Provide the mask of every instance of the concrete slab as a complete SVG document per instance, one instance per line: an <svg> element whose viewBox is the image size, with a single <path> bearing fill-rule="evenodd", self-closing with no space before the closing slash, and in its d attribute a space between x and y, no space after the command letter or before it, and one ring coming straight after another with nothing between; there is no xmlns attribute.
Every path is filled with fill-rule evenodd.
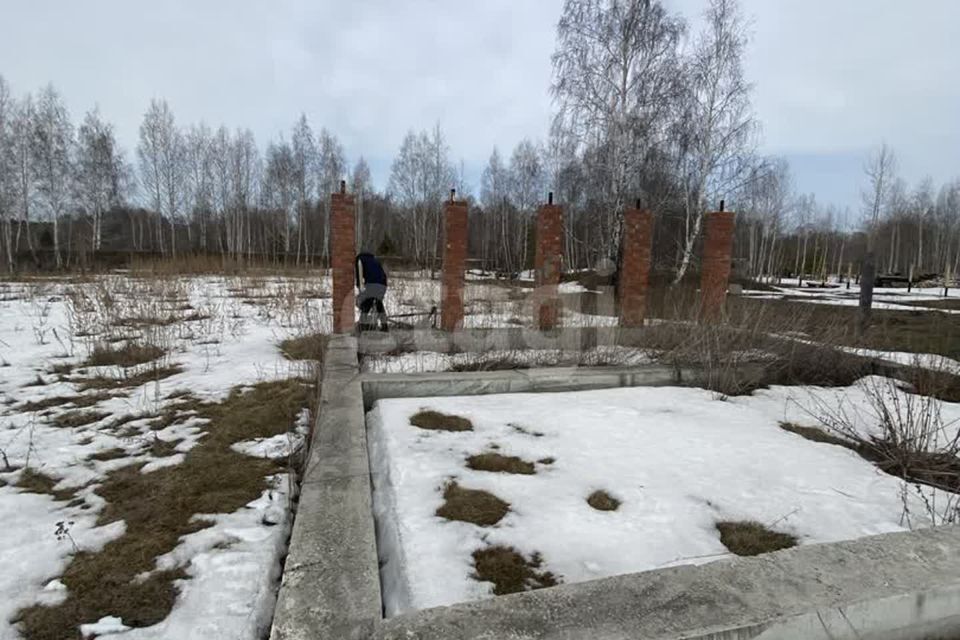
<svg viewBox="0 0 960 640"><path fill-rule="evenodd" d="M371 497L371 488L361 388L357 360L356 339L346 336L332 336L326 353L322 381L320 410L310 447L271 634L271 640L337 639L356 640L369 637L382 615L379 572Z"/></svg>
<svg viewBox="0 0 960 640"><path fill-rule="evenodd" d="M530 392L553 392L640 386L663 386L680 384L695 373L661 365L646 365L633 367L559 367L496 371L464 372L440 372L409 374L361 374L365 406L368 410L376 400L387 398L451 396Z"/></svg>
<svg viewBox="0 0 960 640"><path fill-rule="evenodd" d="M413 613L386 620L372 636L375 640L664 640L668 639L857 640L930 640L960 637L960 527L885 535L834 544L805 546L756 558L739 559L633 574Z"/></svg>

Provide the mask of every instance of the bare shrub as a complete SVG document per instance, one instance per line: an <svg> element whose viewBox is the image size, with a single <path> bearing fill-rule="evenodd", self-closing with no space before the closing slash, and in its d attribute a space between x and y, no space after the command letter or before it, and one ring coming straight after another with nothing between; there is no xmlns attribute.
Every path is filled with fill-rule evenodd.
<svg viewBox="0 0 960 640"><path fill-rule="evenodd" d="M814 415L827 430L853 443L853 448L883 471L899 477L914 487L913 491L925 505L928 519L935 524L957 522L960 518L960 432L953 423L944 422L942 411L942 401L935 397L918 394L896 379L875 376L862 379L857 385L867 401L867 411L862 411L856 404L840 402L836 407L820 401ZM904 520L910 521L910 511L904 490Z"/></svg>

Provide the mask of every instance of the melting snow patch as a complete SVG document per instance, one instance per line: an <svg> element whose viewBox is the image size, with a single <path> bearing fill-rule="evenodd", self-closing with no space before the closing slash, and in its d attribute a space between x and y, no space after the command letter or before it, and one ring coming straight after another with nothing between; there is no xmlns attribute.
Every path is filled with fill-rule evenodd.
<svg viewBox="0 0 960 640"><path fill-rule="evenodd" d="M108 616L100 619L98 622L90 624L84 624L80 626L80 631L84 638L89 638L120 633L127 631L131 628L123 624L121 619L116 617Z"/></svg>

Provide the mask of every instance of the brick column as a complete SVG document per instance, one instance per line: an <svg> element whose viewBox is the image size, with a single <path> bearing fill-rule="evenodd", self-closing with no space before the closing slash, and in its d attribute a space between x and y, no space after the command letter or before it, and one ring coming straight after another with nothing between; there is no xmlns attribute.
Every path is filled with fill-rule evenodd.
<svg viewBox="0 0 960 640"><path fill-rule="evenodd" d="M341 193L331 194L330 247L332 278L333 333L348 333L353 331L355 322L355 270L354 263L356 255L355 242L355 208L353 196L345 193L345 185L341 184Z"/></svg>
<svg viewBox="0 0 960 640"><path fill-rule="evenodd" d="M701 290L701 313L704 320L715 320L720 315L725 299L731 267L732 248L735 223L735 213L721 211L706 214L705 236L702 263Z"/></svg>
<svg viewBox="0 0 960 640"><path fill-rule="evenodd" d="M537 239L535 259L535 282L537 289L534 297L537 327L541 330L549 330L557 326L559 317L558 285L560 280L563 249L563 211L561 206L552 204L552 193L548 203L540 207L537 214Z"/></svg>
<svg viewBox="0 0 960 640"><path fill-rule="evenodd" d="M467 254L468 219L468 205L466 201L459 201L451 199L444 206L445 227L442 280L441 313L441 328L445 331L454 331L462 326L464 314L464 273Z"/></svg>
<svg viewBox="0 0 960 640"><path fill-rule="evenodd" d="M651 256L653 233L653 214L648 210L635 208L624 211L623 229L622 260L619 283L620 309L619 313L620 325L626 327L643 327L646 301L651 263Z"/></svg>

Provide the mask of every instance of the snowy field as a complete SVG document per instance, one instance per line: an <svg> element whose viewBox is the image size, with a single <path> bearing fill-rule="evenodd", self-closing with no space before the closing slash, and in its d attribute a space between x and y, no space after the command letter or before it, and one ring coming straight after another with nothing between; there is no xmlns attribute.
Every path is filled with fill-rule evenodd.
<svg viewBox="0 0 960 640"><path fill-rule="evenodd" d="M937 310L945 313L954 314L960 313L960 287L951 287L947 297L943 295L944 291L943 287L914 288L909 293L906 288L878 287L874 289L873 309L908 311ZM846 284L828 283L829 287L812 286L797 286L797 279L783 279L779 286L773 286L775 291L759 291L745 290L743 296L759 299L782 299L788 297L794 301L836 306L859 306L859 286L853 283L848 290ZM946 300L947 305L957 305L948 307L942 306Z"/></svg>
<svg viewBox="0 0 960 640"><path fill-rule="evenodd" d="M277 344L306 330L321 331L330 323L326 279L240 278L208 277L149 279L108 276L86 281L46 280L0 283L0 518L6 525L0 529L0 639L11 640L20 636L10 619L23 609L38 603L55 605L67 599L67 589L59 578L77 553L95 552L124 536L127 524L121 519L98 527L98 517L112 506L96 492L112 475L138 464L143 476L183 464L193 449L209 439L204 420L186 413L168 424L155 422L187 397L198 403L215 403L247 385L311 375L308 364L284 359ZM268 478L262 495L235 511L211 515L214 525L181 537L175 548L156 559L156 570L177 568L185 571L172 612L161 623L110 637L240 639L260 638L269 624L289 528L289 473L277 473ZM309 418L306 410L289 424L289 433L267 440L234 443L235 450L250 456L284 460L301 446ZM130 344L154 347L160 357L128 366L89 364L96 350L121 349ZM85 620L84 634L123 631L124 622L107 615L103 620ZM30 478L49 480L29 487Z"/></svg>
<svg viewBox="0 0 960 640"><path fill-rule="evenodd" d="M131 533L123 519L106 517L117 508L97 492L112 488L129 469L139 470L149 494L151 478L179 480L178 470L191 468L191 452L210 439L208 419L190 407L228 402L231 393L265 383L312 377L313 364L286 359L279 346L285 339L328 333L331 325L330 276L319 272L311 277L255 276L137 277L119 274L82 278L52 278L0 282L0 518L13 525L0 529L0 640L21 638L23 627L13 621L32 605L67 605L69 590L61 577L78 555L96 554ZM274 436L230 443L230 450L254 459L274 459L280 471L269 475L262 491L241 506L216 514L195 514L215 524L180 536L172 549L150 560L155 571L184 571L175 579L176 600L169 615L149 623L125 620L109 611L95 619L82 619L82 634L129 638L256 639L268 628L290 525L291 474L282 467L301 448L310 417L305 411ZM469 282L466 289L468 327L501 327L529 323L528 289L487 282ZM386 303L391 314L423 312L439 304L440 283L422 272L393 273ZM563 319L569 323L610 322L569 312ZM567 285L564 292L579 292L579 285Z"/></svg>
<svg viewBox="0 0 960 640"><path fill-rule="evenodd" d="M473 552L498 546L511 547L566 583L729 557L715 526L718 521L757 521L777 531L794 535L800 545L836 541L930 525L938 515L926 512L922 491L882 472L845 447L814 442L780 428L781 421L817 427L819 415L847 414L859 432L873 433L877 421L866 392L870 384L886 380L869 378L852 387L838 389L778 387L723 401L709 391L692 388L639 388L579 392L380 400L368 416L382 574L388 615L492 596L493 584L476 579ZM451 481L461 488L487 491L510 505L505 517L491 527L438 517ZM467 457L490 452L532 463L532 474L495 473L467 467ZM470 419L473 430L449 432L424 429L411 425L411 416L425 409ZM598 511L588 505L585 498L601 489L622 503L616 511ZM960 418L960 405L943 403L942 416L951 437Z"/></svg>

